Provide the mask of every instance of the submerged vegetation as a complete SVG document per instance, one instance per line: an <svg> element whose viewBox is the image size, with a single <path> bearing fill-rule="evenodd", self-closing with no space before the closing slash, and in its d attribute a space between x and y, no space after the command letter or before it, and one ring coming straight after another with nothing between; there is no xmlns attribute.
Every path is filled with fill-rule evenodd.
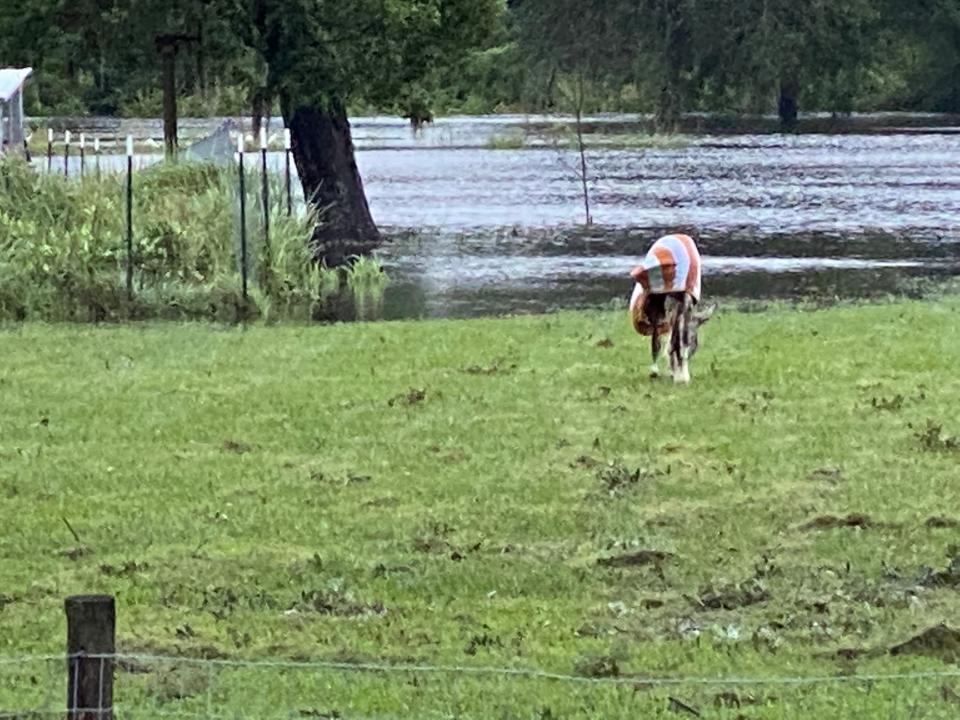
<svg viewBox="0 0 960 720"><path fill-rule="evenodd" d="M211 318L230 321L247 317L310 317L325 301L340 290L339 273L315 262L311 239L317 219L313 213L287 215L279 201L272 205L269 245L264 242L255 172L249 176L247 221L249 296L245 303L242 294L238 184L234 171L209 163L160 164L135 173L133 217L133 297L127 297L126 193L124 176L108 174L98 178L91 173L81 180L36 172L22 163L9 159L0 166L0 181L5 189L0 195L0 319L105 320L128 318ZM358 271L348 270L348 275L368 276L372 259ZM382 286L364 281L363 292L374 293ZM274 188L273 198L283 198L279 187Z"/></svg>

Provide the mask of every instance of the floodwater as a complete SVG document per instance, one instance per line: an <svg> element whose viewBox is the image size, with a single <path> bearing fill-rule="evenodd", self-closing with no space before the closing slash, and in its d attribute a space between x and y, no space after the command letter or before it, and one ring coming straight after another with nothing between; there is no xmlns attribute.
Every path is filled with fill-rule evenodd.
<svg viewBox="0 0 960 720"><path fill-rule="evenodd" d="M587 161L593 226L586 228L576 154L555 146L502 151L464 141L464 128L428 128L418 149L369 149L358 155L374 218L396 237L381 253L393 280L383 308L387 316L464 316L586 307L626 300L632 288L628 273L660 234L679 229L695 234L704 257L704 295L750 299L862 297L914 291L920 278L960 275L960 135L943 132L828 135L739 135L688 137L683 148L588 148ZM455 148L428 139L433 131L453 134ZM514 127L494 136L511 137Z"/></svg>
<svg viewBox="0 0 960 720"><path fill-rule="evenodd" d="M380 254L392 279L381 308L384 317L457 317L586 307L625 302L631 290L628 272L660 233L685 230L697 238L704 257L704 295L761 300L781 297L844 298L915 292L919 280L960 275L960 135L954 127L917 127L916 116L901 129L887 119L881 131L864 130L843 134L687 135L662 147L636 147L636 118L628 116L589 117L586 162L593 225L586 226L578 156L559 142L557 128L569 118L508 116L443 119L415 134L403 120L364 117L353 122L359 164L374 218L390 239ZM214 129L216 120L189 126L199 135Z"/></svg>

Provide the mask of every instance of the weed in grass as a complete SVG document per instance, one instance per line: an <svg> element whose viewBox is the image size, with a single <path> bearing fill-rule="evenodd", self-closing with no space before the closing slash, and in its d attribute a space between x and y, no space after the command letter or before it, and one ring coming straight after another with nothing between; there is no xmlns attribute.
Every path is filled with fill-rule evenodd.
<svg viewBox="0 0 960 720"><path fill-rule="evenodd" d="M942 425L932 420L928 419L925 426L917 430L915 436L921 447L928 452L960 452L960 438L949 436L944 434Z"/></svg>

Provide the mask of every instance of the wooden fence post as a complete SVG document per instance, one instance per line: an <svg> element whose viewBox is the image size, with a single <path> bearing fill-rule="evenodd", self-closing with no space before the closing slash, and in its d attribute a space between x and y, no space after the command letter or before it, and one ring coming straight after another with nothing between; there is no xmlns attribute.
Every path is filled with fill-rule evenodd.
<svg viewBox="0 0 960 720"><path fill-rule="evenodd" d="M67 720L112 720L113 694L113 656L115 652L115 604L113 596L99 595L69 596L65 601L65 610L67 618L67 665L68 675Z"/></svg>

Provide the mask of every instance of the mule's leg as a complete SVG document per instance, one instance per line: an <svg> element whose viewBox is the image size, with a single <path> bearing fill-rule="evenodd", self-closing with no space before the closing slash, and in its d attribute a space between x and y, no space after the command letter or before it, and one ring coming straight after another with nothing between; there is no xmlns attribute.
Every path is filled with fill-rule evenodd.
<svg viewBox="0 0 960 720"><path fill-rule="evenodd" d="M683 367L682 356L682 306L679 302L671 313L670 324L671 335L670 338L670 363L672 376L675 382L682 382L681 375Z"/></svg>
<svg viewBox="0 0 960 720"><path fill-rule="evenodd" d="M691 330L693 319L693 304L689 295L684 294L678 308L679 342L679 372L674 374L675 382L689 383L690 379L689 370L689 358L691 342Z"/></svg>
<svg viewBox="0 0 960 720"><path fill-rule="evenodd" d="M660 372L658 363L659 357L662 351L662 340L656 329L660 326L665 313L665 297L661 295L651 295L647 300L644 307L644 312L647 322L652 326L651 343L651 364L649 372L651 378L659 377Z"/></svg>
<svg viewBox="0 0 960 720"><path fill-rule="evenodd" d="M652 363L649 370L650 377L653 378L659 377L660 372L658 363L658 359L661 352L661 348L662 342L660 336L655 327L651 335L651 351Z"/></svg>

